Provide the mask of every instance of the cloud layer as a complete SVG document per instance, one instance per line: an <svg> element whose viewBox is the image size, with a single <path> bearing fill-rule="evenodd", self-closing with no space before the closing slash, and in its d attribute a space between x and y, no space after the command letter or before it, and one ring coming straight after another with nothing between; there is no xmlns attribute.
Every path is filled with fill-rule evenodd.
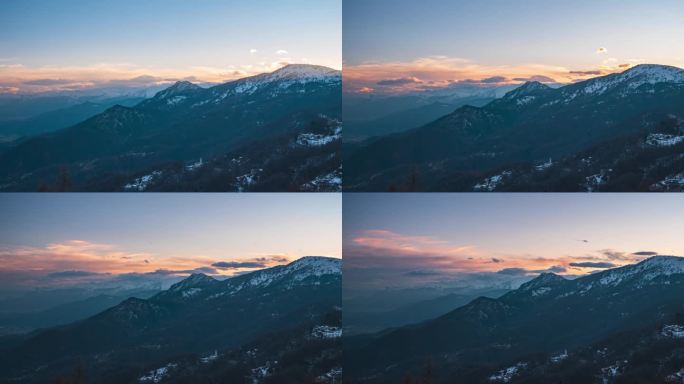
<svg viewBox="0 0 684 384"><path fill-rule="evenodd" d="M445 88L457 83L477 84L484 87L514 84L527 81L539 81L545 83L570 83L596 76L617 72L643 61L636 59L629 59L622 63L615 58L609 58L604 60L594 68L586 69L571 69L564 67L531 63L522 65L506 65L494 66L480 64L467 59L442 56L430 56L406 62L372 62L355 65L345 65L344 70L345 90L349 92L368 93L393 93L412 92L437 88Z"/></svg>
<svg viewBox="0 0 684 384"><path fill-rule="evenodd" d="M198 273L229 276L287 263L293 260L286 255L272 255L247 258L229 258L221 260L200 255L178 256L162 256L144 252L133 252L122 250L113 245L97 243L81 240L71 240L62 242L49 244L44 247L8 247L0 248L0 276L13 276L16 285L49 284L59 285L87 281L110 280L123 276L134 277L152 274L162 276L179 276Z"/></svg>

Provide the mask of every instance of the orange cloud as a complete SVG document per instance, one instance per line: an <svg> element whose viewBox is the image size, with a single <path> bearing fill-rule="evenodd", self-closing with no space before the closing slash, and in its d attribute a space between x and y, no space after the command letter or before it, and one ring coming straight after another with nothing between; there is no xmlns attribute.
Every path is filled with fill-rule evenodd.
<svg viewBox="0 0 684 384"><path fill-rule="evenodd" d="M443 274L456 273L467 273L492 272L521 275L548 272L563 274L584 274L610 266L614 267L633 263L642 260L644 256L609 250L599 250L594 255L574 256L541 257L532 255L509 254L503 255L487 251L474 245L457 245L447 241L430 236L403 235L387 230L366 230L351 238L349 244L345 244L344 256L345 260L345 268L360 269L389 267L406 270L425 270L438 271Z"/></svg>
<svg viewBox="0 0 684 384"><path fill-rule="evenodd" d="M476 63L467 59L442 56L431 56L407 62L366 63L355 65L346 65L343 70L343 77L346 91L364 93L376 92L393 93L416 91L434 88L443 88L459 82L489 86L493 84L513 84L520 83L522 79L544 78L547 82L570 83L585 77L565 67L530 63L522 65L489 66ZM619 71L619 67L612 63L607 63L600 66L601 74Z"/></svg>
<svg viewBox="0 0 684 384"><path fill-rule="evenodd" d="M18 64L0 64L0 93L35 92L45 92L86 89L110 85L142 84L151 86L171 84L178 80L188 80L196 82L219 83L273 71L295 62L290 58L280 58L276 61L270 62L262 62L237 66L231 65L224 67L202 66L192 66L180 69L147 67L128 63L101 63L92 65L76 66L43 66L35 67Z"/></svg>
<svg viewBox="0 0 684 384"><path fill-rule="evenodd" d="M195 270L209 272L228 276L245 271L263 268L286 263L290 261L289 257L278 255L263 256L243 259L230 259L230 262L238 263L234 269L217 268L213 265L226 261L199 255L188 256L178 255L161 256L145 252L136 252L124 251L113 245L92 242L81 240L70 240L62 242L49 244L44 247L16 247L0 248L0 271L30 271L46 273L65 271L85 271L106 274L147 273L158 271L164 271L169 273L188 274Z"/></svg>

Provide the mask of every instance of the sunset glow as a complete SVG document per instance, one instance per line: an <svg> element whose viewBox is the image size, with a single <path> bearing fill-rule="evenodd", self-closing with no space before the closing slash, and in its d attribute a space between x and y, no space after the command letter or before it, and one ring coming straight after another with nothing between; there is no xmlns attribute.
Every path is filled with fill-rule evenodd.
<svg viewBox="0 0 684 384"><path fill-rule="evenodd" d="M344 197L344 258L349 284L364 287L368 285L398 286L437 281L457 282L468 275L533 277L540 273L549 272L572 277L635 263L655 255L684 255L684 246L678 234L684 226L681 197L677 195L555 194L426 194L351 194Z"/></svg>
<svg viewBox="0 0 684 384"><path fill-rule="evenodd" d="M186 276L194 272L224 277L288 263L304 256L316 255L341 257L339 196L330 193L314 196L282 195L278 194L245 196L224 194L197 199L192 195L153 195L97 194L82 196L77 194L41 195L5 195L0 202L5 217L0 244L0 273L5 283L20 286L63 284L86 281L109 279L118 275L145 274Z"/></svg>

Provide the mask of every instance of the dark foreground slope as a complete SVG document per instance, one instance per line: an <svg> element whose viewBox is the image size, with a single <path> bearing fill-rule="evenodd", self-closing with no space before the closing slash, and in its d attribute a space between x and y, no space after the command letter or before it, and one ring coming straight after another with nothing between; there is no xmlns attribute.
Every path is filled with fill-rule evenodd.
<svg viewBox="0 0 684 384"><path fill-rule="evenodd" d="M437 319L368 336L348 338L345 342L345 376L353 382L396 383L408 375L417 375L428 366L438 382L452 383L521 382L588 382L602 382L603 370L610 360L619 360L620 372L632 371L637 378L640 369L651 369L662 365L655 355L650 367L631 365L642 348L667 349L657 352L662 356L681 356L684 340L674 337L662 344L647 345L649 338L669 324L674 332L684 331L681 315L684 311L684 258L660 256L651 258L637 264L609 270L572 280L568 280L553 274L544 274L497 299L480 298ZM563 377L562 371L594 378L588 381L571 381L572 375ZM659 372L663 377L678 372L671 366ZM592 350L603 349L604 358L591 357Z"/></svg>
<svg viewBox="0 0 684 384"><path fill-rule="evenodd" d="M634 181L617 183L599 188L620 188L624 190L659 190L658 184L671 184L681 171L681 146L673 149L684 137L680 129L662 129L684 117L684 69L657 65L639 65L624 72L596 78L554 89L536 82L529 82L481 108L466 106L427 125L402 133L373 140L345 155L345 189L362 191L413 190L447 190L458 191L497 190L510 182L510 189L532 191L542 190L563 191L586 190L587 179L603 172L604 180L625 178L632 171ZM575 158L578 164L568 164L570 176L562 174L551 180L538 180L524 175L517 179L516 168L544 170L548 163L562 162ZM601 145L610 149L611 159L592 164L598 153L584 153L595 151ZM629 171L616 170L610 166L627 158ZM651 134L662 134L658 143L648 139ZM586 160L591 166L582 166L581 159ZM634 154L634 148L647 154Z"/></svg>
<svg viewBox="0 0 684 384"><path fill-rule="evenodd" d="M291 378L291 382L305 382L327 374L334 376L340 367L340 351L339 347L341 288L340 260L320 257L306 257L287 265L262 270L221 281L200 274L191 276L147 300L131 298L93 317L68 325L36 332L18 340L14 338L5 342L12 346L2 348L0 382L42 383L82 376L92 383L179 382L196 382L200 377L206 382L268 382L282 376Z"/></svg>
<svg viewBox="0 0 684 384"><path fill-rule="evenodd" d="M267 173L270 162L278 161L284 169L278 183L271 181L268 188L275 190L306 189L306 183L337 170L341 164L334 142L340 138L333 132L340 127L341 103L341 73L328 68L308 65L289 65L274 72L237 80L205 89L188 82L180 82L133 107L116 106L74 126L30 139L0 154L0 189L13 191L68 190L116 191L130 189L125 186L141 184L138 180L151 180L166 175L175 181L163 183L173 190L182 189L204 165L229 156L248 158L254 165L245 174L235 175L223 165L210 168L218 176L227 179L219 188L227 191L240 189L238 176L251 176L256 180L273 176ZM318 138L328 137L326 142L309 145L298 142L299 135ZM275 160L263 152L287 153ZM258 151L252 147L258 143L265 147ZM326 121L327 128L321 128L321 120ZM301 173L313 177L302 180Z"/></svg>

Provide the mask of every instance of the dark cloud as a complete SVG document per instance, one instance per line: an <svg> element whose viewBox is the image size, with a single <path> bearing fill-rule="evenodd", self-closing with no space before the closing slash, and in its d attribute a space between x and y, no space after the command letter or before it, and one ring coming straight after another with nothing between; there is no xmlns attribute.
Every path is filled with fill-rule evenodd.
<svg viewBox="0 0 684 384"><path fill-rule="evenodd" d="M480 80L481 83L499 83L506 82L508 79L506 77L500 76L494 76L492 77L491 77Z"/></svg>
<svg viewBox="0 0 684 384"><path fill-rule="evenodd" d="M539 273L549 273L547 272L556 273L562 273L567 272L567 269L565 267L561 266L553 266L549 268L544 270L536 270L532 272Z"/></svg>
<svg viewBox="0 0 684 384"><path fill-rule="evenodd" d="M496 273L506 275L524 275L530 273L528 272L531 272L526 269L522 268L505 268L496 272Z"/></svg>
<svg viewBox="0 0 684 384"><path fill-rule="evenodd" d="M600 75L603 73L599 70L592 70L588 71L572 71L568 72L571 74L578 75L586 76L584 75Z"/></svg>
<svg viewBox="0 0 684 384"><path fill-rule="evenodd" d="M536 75L526 78L515 78L512 80L526 82L531 81L535 81L543 83L553 83L556 81L555 80L549 77L542 75Z"/></svg>
<svg viewBox="0 0 684 384"><path fill-rule="evenodd" d="M609 249L605 249L599 251L601 254L609 259L614 260L627 260L629 259L626 254L625 252L617 251Z"/></svg>
<svg viewBox="0 0 684 384"><path fill-rule="evenodd" d="M649 251L637 251L639 252L634 252L633 255L640 256L655 256L659 254L657 252Z"/></svg>
<svg viewBox="0 0 684 384"><path fill-rule="evenodd" d="M566 267L560 266L553 266L546 269L541 269L533 270L522 268L505 268L496 272L496 273L506 275L511 275L515 276L522 275L544 273L563 273L567 271Z"/></svg>
<svg viewBox="0 0 684 384"><path fill-rule="evenodd" d="M142 275L170 275L189 274L198 273L213 274L217 274L218 270L214 268L210 267L198 267L200 268L181 270L158 269L153 272Z"/></svg>
<svg viewBox="0 0 684 384"><path fill-rule="evenodd" d="M410 271L405 273L405 275L415 277L436 276L441 274L440 272L431 270L413 270L415 271Z"/></svg>
<svg viewBox="0 0 684 384"><path fill-rule="evenodd" d="M569 264L569 265L573 267L586 268L602 268L600 269L613 268L618 266L614 264L609 262L574 262Z"/></svg>
<svg viewBox="0 0 684 384"><path fill-rule="evenodd" d="M384 86L399 86L409 84L414 84L421 83L423 82L419 79L414 77L405 77L407 78L389 79L381 80L376 83L377 85Z"/></svg>
<svg viewBox="0 0 684 384"><path fill-rule="evenodd" d="M35 80L24 81L23 84L25 85L46 86L59 85L63 85L76 83L77 82L73 80L63 79L37 79Z"/></svg>
<svg viewBox="0 0 684 384"><path fill-rule="evenodd" d="M500 263L504 261L503 259L494 258L490 259L492 260L492 262L496 263Z"/></svg>
<svg viewBox="0 0 684 384"><path fill-rule="evenodd" d="M47 275L50 278L59 278L57 279L66 278L71 278L88 277L102 275L99 273L87 271L72 270L70 271L66 271L54 272Z"/></svg>
<svg viewBox="0 0 684 384"><path fill-rule="evenodd" d="M617 67L622 68L626 68L631 66L631 64L621 64Z"/></svg>
<svg viewBox="0 0 684 384"><path fill-rule="evenodd" d="M265 261L250 261L240 262L234 261L232 262L217 262L211 265L219 269L228 269L249 268L265 268L267 265Z"/></svg>

